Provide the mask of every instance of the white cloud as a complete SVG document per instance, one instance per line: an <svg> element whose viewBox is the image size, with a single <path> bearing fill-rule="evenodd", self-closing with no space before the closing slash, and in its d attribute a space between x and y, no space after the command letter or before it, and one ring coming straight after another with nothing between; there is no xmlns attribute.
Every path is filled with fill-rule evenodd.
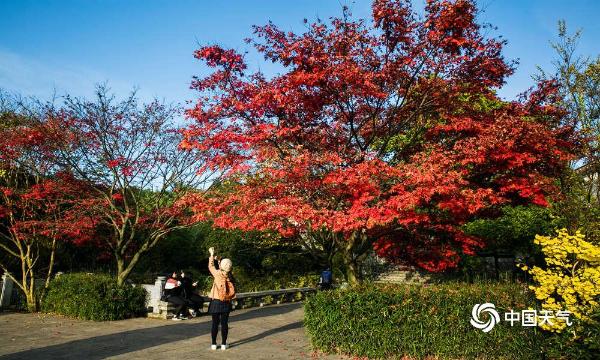
<svg viewBox="0 0 600 360"><path fill-rule="evenodd" d="M132 90L133 86L117 79L109 79L105 74L88 68L66 64L60 64L48 63L26 57L8 50L0 48L0 88L27 96L34 96L43 99L48 99L54 95L61 96L67 94L75 96L89 96L93 94L95 84L107 82L109 86L117 95L124 96ZM140 98L146 100L151 97L141 91L137 91Z"/></svg>

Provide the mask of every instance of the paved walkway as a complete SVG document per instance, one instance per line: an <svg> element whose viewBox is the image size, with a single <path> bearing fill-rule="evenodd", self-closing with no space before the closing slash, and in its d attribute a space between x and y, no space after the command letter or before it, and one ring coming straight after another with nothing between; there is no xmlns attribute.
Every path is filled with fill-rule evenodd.
<svg viewBox="0 0 600 360"><path fill-rule="evenodd" d="M292 303L235 311L231 314L229 338L230 349L223 351L210 351L210 318L206 316L180 322L144 318L107 322L96 322L76 320L42 314L0 313L0 359L145 359L287 359L342 359L336 356L324 356L311 351L302 323L303 313L302 304Z"/></svg>

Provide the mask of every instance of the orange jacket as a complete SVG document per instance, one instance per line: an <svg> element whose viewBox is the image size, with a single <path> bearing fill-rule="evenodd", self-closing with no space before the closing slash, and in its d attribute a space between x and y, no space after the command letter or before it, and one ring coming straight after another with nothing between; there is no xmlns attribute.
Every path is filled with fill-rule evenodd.
<svg viewBox="0 0 600 360"><path fill-rule="evenodd" d="M217 286L223 286L228 276L227 273L221 270L217 270L214 265L214 256L210 256L209 259L208 268L210 272L214 279L212 287L209 296L212 299L217 299L219 298L217 290Z"/></svg>

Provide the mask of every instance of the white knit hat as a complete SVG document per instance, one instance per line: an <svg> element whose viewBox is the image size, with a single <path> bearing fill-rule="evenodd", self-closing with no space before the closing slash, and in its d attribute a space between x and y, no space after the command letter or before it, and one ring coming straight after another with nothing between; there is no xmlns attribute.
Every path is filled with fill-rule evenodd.
<svg viewBox="0 0 600 360"><path fill-rule="evenodd" d="M232 262L230 259L226 258L224 259L222 259L219 265L219 268L224 271L226 272L230 272L232 269Z"/></svg>

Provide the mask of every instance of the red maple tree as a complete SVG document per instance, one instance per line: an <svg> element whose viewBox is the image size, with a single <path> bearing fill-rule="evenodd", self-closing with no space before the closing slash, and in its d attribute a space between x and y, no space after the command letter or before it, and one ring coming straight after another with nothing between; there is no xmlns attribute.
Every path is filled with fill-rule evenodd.
<svg viewBox="0 0 600 360"><path fill-rule="evenodd" d="M36 312L53 273L57 248L61 242L85 242L92 238L96 225L93 217L88 214L88 207L90 188L87 184L62 171L54 165L53 157L57 148L65 145L60 138L52 135L57 131L47 131L54 125L50 123L41 128L31 117L16 113L3 113L0 128L0 251L4 256L0 262L0 267L15 283L25 296L28 309ZM45 280L41 290L36 281Z"/></svg>
<svg viewBox="0 0 600 360"><path fill-rule="evenodd" d="M495 93L514 68L501 55L503 41L485 37L476 21L476 6L471 0L428 1L423 16L417 15L408 1L376 0L372 6L372 21L354 20L345 8L342 17L308 24L305 33L284 32L271 23L255 28L255 39L248 39L267 60L280 65L284 71L268 79L262 72L249 71L242 55L219 46L204 46L194 55L215 70L208 76L195 79L192 86L201 93L195 106L186 112L193 122L187 129L181 147L210 152L209 167L228 171L223 187L186 199L194 207L197 220L211 219L219 227L247 230L277 230L284 240L303 241L307 248L342 253L350 282L358 282L359 264L371 248L390 259L401 259L434 271L455 267L461 254L471 254L484 243L461 232L461 225L476 217L493 216L500 205L533 203L543 206L556 191L552 179L561 172L573 148L572 128L561 123L561 111L549 105L555 86L545 82L518 101L502 102Z"/></svg>

